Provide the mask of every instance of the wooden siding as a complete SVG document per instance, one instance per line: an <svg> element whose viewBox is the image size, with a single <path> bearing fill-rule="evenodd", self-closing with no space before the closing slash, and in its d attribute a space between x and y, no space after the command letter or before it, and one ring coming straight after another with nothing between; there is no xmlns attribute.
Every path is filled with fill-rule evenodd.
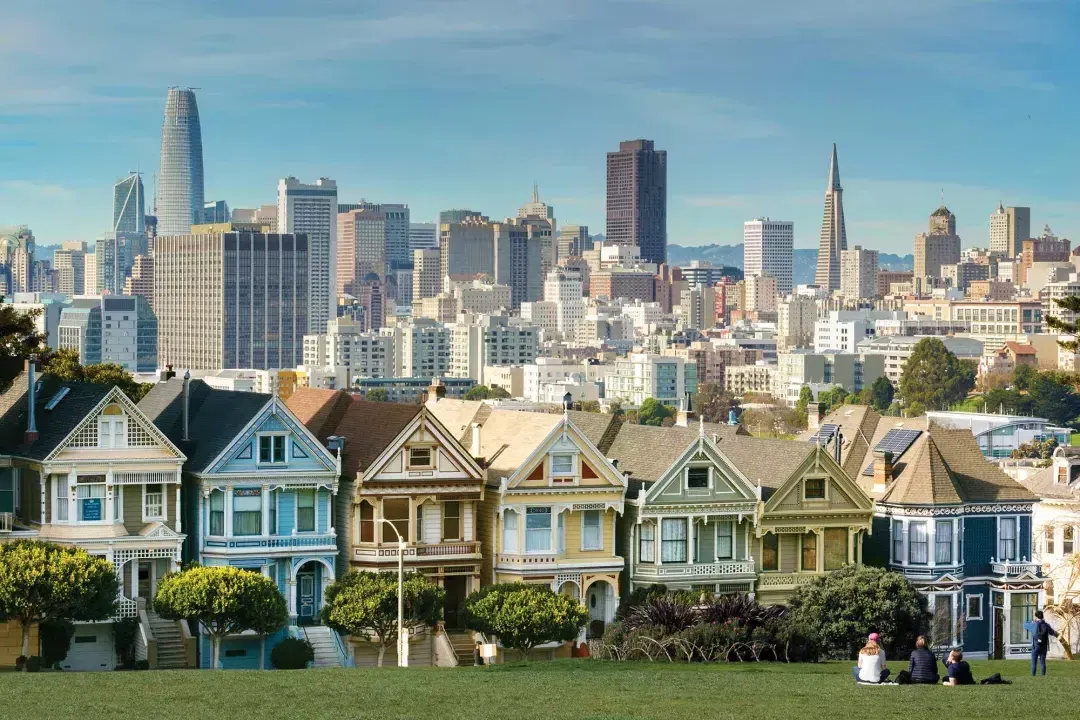
<svg viewBox="0 0 1080 720"><path fill-rule="evenodd" d="M478 502L477 525L478 537L480 541L482 557L481 566L481 585L491 584L494 570L494 559L497 551L496 544L496 539L501 531L501 523L497 516L495 503L487 501Z"/></svg>
<svg viewBox="0 0 1080 720"><path fill-rule="evenodd" d="M965 574L969 576L989 575L991 571L991 558L997 556L996 543L996 520L994 516L984 517L975 517L967 516L964 520L964 548Z"/></svg>
<svg viewBox="0 0 1080 720"><path fill-rule="evenodd" d="M21 626L15 621L0 622L0 668L10 668L15 666L16 660L22 653L22 633ZM30 631L30 639L31 655L37 654L38 642L38 624L32 624Z"/></svg>
<svg viewBox="0 0 1080 720"><path fill-rule="evenodd" d="M116 486L115 491L123 494L123 523L129 535L136 535L148 524L142 520L142 485L127 485L123 486ZM168 512L167 507L169 503L165 502L166 508L164 512ZM168 489L174 486L163 486ZM106 511L103 507L102 514Z"/></svg>
<svg viewBox="0 0 1080 720"><path fill-rule="evenodd" d="M800 545L798 536L794 534L781 534L779 537L779 571L789 573L799 571L799 553Z"/></svg>

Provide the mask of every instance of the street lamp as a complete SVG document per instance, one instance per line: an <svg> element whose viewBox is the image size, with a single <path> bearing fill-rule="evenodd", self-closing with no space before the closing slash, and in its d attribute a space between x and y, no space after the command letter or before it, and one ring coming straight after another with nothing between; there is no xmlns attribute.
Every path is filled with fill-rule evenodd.
<svg viewBox="0 0 1080 720"><path fill-rule="evenodd" d="M399 667L408 667L408 637L404 625L403 583L404 575L404 555L407 543L393 521L379 517L378 521L388 524L394 531L398 538L398 644L397 651Z"/></svg>

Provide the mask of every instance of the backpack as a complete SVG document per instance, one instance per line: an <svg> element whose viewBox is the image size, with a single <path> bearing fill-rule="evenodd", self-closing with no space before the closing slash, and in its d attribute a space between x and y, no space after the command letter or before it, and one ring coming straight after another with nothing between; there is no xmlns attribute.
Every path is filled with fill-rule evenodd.
<svg viewBox="0 0 1080 720"><path fill-rule="evenodd" d="M999 673L994 673L994 674L982 680L980 684L984 685L1005 684L1011 684L1011 682L1003 679Z"/></svg>
<svg viewBox="0 0 1080 720"><path fill-rule="evenodd" d="M1049 635L1049 625L1043 621L1040 621L1037 626L1036 635L1037 643L1040 648L1046 647L1048 645Z"/></svg>

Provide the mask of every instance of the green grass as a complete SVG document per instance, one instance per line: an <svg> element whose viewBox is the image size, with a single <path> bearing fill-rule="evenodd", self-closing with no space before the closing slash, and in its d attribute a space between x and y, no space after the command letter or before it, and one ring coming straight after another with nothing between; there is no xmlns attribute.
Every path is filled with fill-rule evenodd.
<svg viewBox="0 0 1080 720"><path fill-rule="evenodd" d="M1030 678L1026 661L973 662L976 679L998 671L1014 685L947 688L936 686L874 687L856 686L851 676L851 663L692 665L638 662L561 661L485 668L337 669L298 671L152 671L148 672L0 674L0 706L20 720L37 718L93 720L119 718L257 720L323 718L435 719L540 718L737 718L741 720L837 718L917 718L1074 717L1080 700L1080 663L1051 662L1049 677Z"/></svg>
<svg viewBox="0 0 1080 720"><path fill-rule="evenodd" d="M1070 437L1070 446L1080 446L1080 433L1072 433Z"/></svg>

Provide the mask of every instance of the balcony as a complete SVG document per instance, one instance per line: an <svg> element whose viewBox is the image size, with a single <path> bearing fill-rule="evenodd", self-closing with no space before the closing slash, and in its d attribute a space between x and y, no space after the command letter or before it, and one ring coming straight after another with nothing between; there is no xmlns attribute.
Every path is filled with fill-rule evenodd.
<svg viewBox="0 0 1080 720"><path fill-rule="evenodd" d="M808 584L821 575L818 573L782 573L766 572L761 574L758 579L757 585L758 591L767 590L794 590L801 586Z"/></svg>
<svg viewBox="0 0 1080 720"><path fill-rule="evenodd" d="M991 569L994 574L1009 577L1015 577L1027 574L1038 577L1040 573L1041 566L1037 563L1023 560L1005 560L999 561L991 560Z"/></svg>
<svg viewBox="0 0 1080 720"><path fill-rule="evenodd" d="M480 543L476 541L461 541L432 544L415 544L407 546L404 550L404 559L406 563L446 561L472 561L481 559ZM354 546L352 556L353 562L380 563L397 563L399 550L396 544L388 546Z"/></svg>
<svg viewBox="0 0 1080 720"><path fill-rule="evenodd" d="M215 537L204 537L204 547L209 551L223 551L229 553L247 553L253 550L279 551L324 549L332 551L336 550L337 534L300 534L288 536L272 536L266 537L258 536L225 538Z"/></svg>
<svg viewBox="0 0 1080 720"><path fill-rule="evenodd" d="M713 577L727 577L741 575L754 576L756 572L753 559L743 561L739 560L724 561L711 563L677 563L658 565L644 563L634 566L634 577L640 579L675 581L681 579L699 579Z"/></svg>

